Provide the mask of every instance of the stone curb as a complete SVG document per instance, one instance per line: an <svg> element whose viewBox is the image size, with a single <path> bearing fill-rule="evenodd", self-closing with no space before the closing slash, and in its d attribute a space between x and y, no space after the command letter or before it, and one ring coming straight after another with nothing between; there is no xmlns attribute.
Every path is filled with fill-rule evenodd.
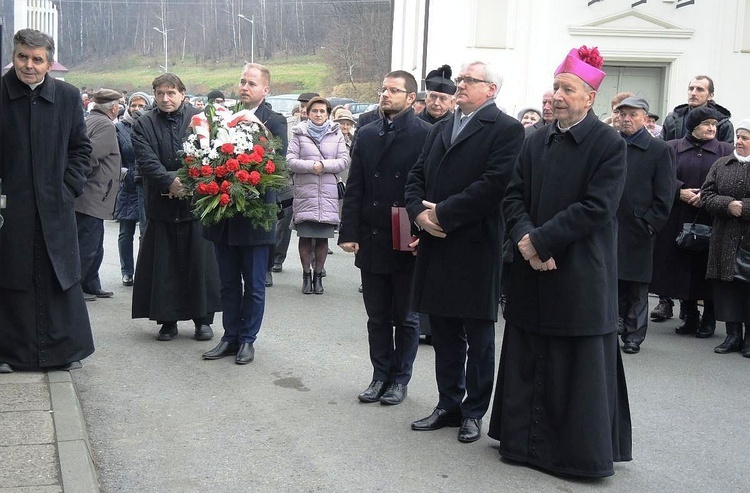
<svg viewBox="0 0 750 493"><path fill-rule="evenodd" d="M48 376L50 391L51 404L55 429L63 488L63 492L84 493L99 493L99 486L90 448L86 426L81 407L71 374L67 371L49 371Z"/></svg>

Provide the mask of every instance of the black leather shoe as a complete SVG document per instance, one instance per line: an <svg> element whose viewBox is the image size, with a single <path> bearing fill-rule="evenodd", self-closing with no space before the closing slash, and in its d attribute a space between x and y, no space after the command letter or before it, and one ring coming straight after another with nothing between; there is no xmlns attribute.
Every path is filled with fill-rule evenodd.
<svg viewBox="0 0 750 493"><path fill-rule="evenodd" d="M312 281L313 293L317 295L321 295L325 292L322 282L322 277L323 277L322 273L313 272L313 276Z"/></svg>
<svg viewBox="0 0 750 493"><path fill-rule="evenodd" d="M248 364L254 360L254 348L252 343L241 343L237 352L235 360L236 364Z"/></svg>
<svg viewBox="0 0 750 493"><path fill-rule="evenodd" d="M370 403L378 402L385 392L387 388L386 382L382 381L373 380L370 384L367 389L358 395L358 398L361 402Z"/></svg>
<svg viewBox="0 0 750 493"><path fill-rule="evenodd" d="M133 276L131 275L123 275L122 278L122 284L125 286L133 286L134 282Z"/></svg>
<svg viewBox="0 0 750 493"><path fill-rule="evenodd" d="M660 298L659 302L652 312L650 314L651 319L654 321L663 321L673 317L673 306L674 302L667 298Z"/></svg>
<svg viewBox="0 0 750 493"><path fill-rule="evenodd" d="M114 293L110 291L106 291L100 288L96 290L87 294L93 295L97 297L98 298L110 298L114 296Z"/></svg>
<svg viewBox="0 0 750 493"><path fill-rule="evenodd" d="M715 332L716 326L716 320L712 314L706 314L704 309L704 315L701 317L701 321L695 335L698 338L709 338L713 336Z"/></svg>
<svg viewBox="0 0 750 493"><path fill-rule="evenodd" d="M0 363L0 374L9 373L13 373L13 369L12 368L9 364L5 363Z"/></svg>
<svg viewBox="0 0 750 493"><path fill-rule="evenodd" d="M278 273L282 272L283 268L282 264L277 262L274 262L272 266L272 272L274 273Z"/></svg>
<svg viewBox="0 0 750 493"><path fill-rule="evenodd" d="M478 440L481 436L481 426L482 422L481 418L463 418L459 429L458 440L463 443L470 443Z"/></svg>
<svg viewBox="0 0 750 493"><path fill-rule="evenodd" d="M63 371L68 371L80 369L83 367L82 363L79 361L74 361L55 368L56 370Z"/></svg>
<svg viewBox="0 0 750 493"><path fill-rule="evenodd" d="M305 294L312 294L313 292L312 279L312 274L308 272L308 273L303 272L303 280L302 293Z"/></svg>
<svg viewBox="0 0 750 493"><path fill-rule="evenodd" d="M635 354L639 352L640 351L640 347L638 343L630 341L626 342L625 341L622 351L627 354Z"/></svg>
<svg viewBox="0 0 750 493"><path fill-rule="evenodd" d="M446 427L457 427L461 425L461 415L455 412L451 412L445 409L435 408L430 416L416 421L411 424L412 430L419 431L428 431L437 430Z"/></svg>
<svg viewBox="0 0 750 493"><path fill-rule="evenodd" d="M207 360L211 360L220 359L232 355L236 355L238 350L238 345L236 344L227 342L222 340L219 344L212 349L202 354L202 358Z"/></svg>
<svg viewBox="0 0 750 493"><path fill-rule="evenodd" d="M266 274L265 281L265 287L272 287L273 285L273 277L271 272L267 272Z"/></svg>
<svg viewBox="0 0 750 493"><path fill-rule="evenodd" d="M396 405L400 404L404 400L407 395L407 385L395 383L392 383L387 389L384 394L380 398L380 403L384 405Z"/></svg>
<svg viewBox="0 0 750 493"><path fill-rule="evenodd" d="M83 296L85 301L88 302L96 301L97 299L97 297L95 295L86 293L84 291Z"/></svg>
<svg viewBox="0 0 750 493"><path fill-rule="evenodd" d="M206 324L199 324L201 325L196 325L194 338L199 341L204 341L212 339L214 335L213 331L210 325Z"/></svg>
<svg viewBox="0 0 750 493"><path fill-rule="evenodd" d="M164 322L156 338L157 340L162 341L170 341L174 339L178 332L177 326L177 322Z"/></svg>

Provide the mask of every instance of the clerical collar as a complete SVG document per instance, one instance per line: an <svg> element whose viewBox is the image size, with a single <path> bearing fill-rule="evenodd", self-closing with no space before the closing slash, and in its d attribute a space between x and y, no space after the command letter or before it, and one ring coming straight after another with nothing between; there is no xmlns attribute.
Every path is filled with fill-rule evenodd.
<svg viewBox="0 0 750 493"><path fill-rule="evenodd" d="M567 132L568 131L574 127L579 124L586 118L587 114L585 114L584 117L579 120L579 121L568 127L561 127L559 120L555 123L558 129L561 133Z"/></svg>
<svg viewBox="0 0 750 493"><path fill-rule="evenodd" d="M44 83L46 76L46 74L41 81L37 83L31 84L26 83L31 89L32 91L36 89L36 88Z"/></svg>

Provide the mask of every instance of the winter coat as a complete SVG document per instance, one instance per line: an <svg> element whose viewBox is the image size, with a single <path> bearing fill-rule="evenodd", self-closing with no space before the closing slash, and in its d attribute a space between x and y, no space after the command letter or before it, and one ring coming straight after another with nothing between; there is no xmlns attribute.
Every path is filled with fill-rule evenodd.
<svg viewBox="0 0 750 493"><path fill-rule="evenodd" d="M188 127L192 116L201 111L183 103L176 111L169 113L162 112L157 108L148 111L138 118L133 126L132 141L140 173L144 180L144 188L146 199L146 217L150 220L170 222L180 222L198 220L193 214L191 201L167 197L168 190L182 164L177 152L182 149L182 145L189 133Z"/></svg>
<svg viewBox="0 0 750 493"><path fill-rule="evenodd" d="M617 264L617 210L626 179L627 163L626 143L611 127L600 121L591 110L585 119L562 134L554 123L532 133L526 138L503 203L503 211L511 240L516 246L527 233L542 262L554 258L557 269L549 271L535 271L515 246L507 303L504 314L506 322L524 330L547 336L597 336L615 332L617 328L618 301Z"/></svg>
<svg viewBox="0 0 750 493"><path fill-rule="evenodd" d="M711 289L705 279L708 253L692 251L678 248L675 241L684 224L693 222L712 225L712 216L704 210L692 206L679 199L679 190L689 188L699 188L703 185L711 165L719 158L733 153L733 145L713 139L702 144L694 143L686 137L666 143L674 150L676 157L676 181L673 207L668 220L662 231L658 233L654 251L654 267L650 291L661 296L684 300L711 299Z"/></svg>
<svg viewBox="0 0 750 493"><path fill-rule="evenodd" d="M117 136L121 157L121 165L126 171L125 176L121 182L120 190L118 192L114 215L115 219L124 220L136 221L140 220L140 208L143 207L143 190L142 183L135 181L138 174L136 165L135 154L132 143L132 120L124 119L115 124Z"/></svg>
<svg viewBox="0 0 750 493"><path fill-rule="evenodd" d="M452 143L451 139L455 118L449 118L436 123L430 131L419 159L409 174L405 191L408 214L412 223L425 208L423 200L436 203L437 218L448 237L439 238L422 231L419 235L420 240L414 274L413 309L418 312L447 317L496 320L499 296L499 280L503 231L500 215L500 205L512 172L513 165L524 138L523 128L519 122L501 112L493 102L478 109Z"/></svg>
<svg viewBox="0 0 750 493"><path fill-rule="evenodd" d="M706 273L706 278L727 281L733 280L735 258L739 246L750 250L750 166L739 162L733 154L718 159L711 167L701 190L705 210L714 217ZM728 204L735 200L742 200L742 213L740 217L735 217L728 212Z"/></svg>
<svg viewBox="0 0 750 493"><path fill-rule="evenodd" d="M34 243L35 225L40 224L54 273L62 289L66 290L80 280L80 262L74 204L74 199L82 194L90 168L89 158L91 150L81 109L80 93L74 86L48 76L34 92L17 78L12 68L3 77L1 98L2 118L0 122L0 177L3 181L3 194L7 195L7 207L2 213L6 221L0 232L0 288L19 290L31 289L33 260L30 249Z"/></svg>
<svg viewBox="0 0 750 493"><path fill-rule="evenodd" d="M86 119L87 135L91 141L92 151L90 158L91 169L82 195L75 200L75 210L80 213L101 219L112 219L117 195L119 190L121 169L121 160L114 122L106 114L95 108Z"/></svg>
<svg viewBox="0 0 750 493"><path fill-rule="evenodd" d="M674 108L674 110L667 115L662 126L661 135L662 140L667 141L684 138L687 132L685 125L685 119L690 109L689 104L682 104ZM716 139L721 142L734 143L734 131L733 126L730 120L731 116L730 111L712 101L708 101L707 106L717 111L723 115L717 125Z"/></svg>
<svg viewBox="0 0 750 493"><path fill-rule="evenodd" d="M391 222L391 207L405 207L404 190L408 173L418 160L431 125L421 119L411 110L394 120L394 128L390 131L382 125L369 125L357 132L342 210L342 215L338 243L355 242L360 245L354 264L363 271L380 274L406 270L413 267L414 257L411 252L393 250Z"/></svg>
<svg viewBox="0 0 750 493"><path fill-rule="evenodd" d="M337 180L337 174L345 170L350 162L350 157L342 134L337 123L331 123L328 130L319 144L308 134L307 120L294 127L286 158L289 170L294 173L293 223L297 224L306 221L310 221L328 224L339 224L339 210ZM324 173L320 175L313 173L313 164L320 161L324 164Z"/></svg>
<svg viewBox="0 0 750 493"><path fill-rule="evenodd" d="M268 231L253 226L249 219L238 214L231 218L223 220L211 226L204 226L203 237L215 243L234 246L247 245L272 245L275 241L275 227ZM287 146L287 119L282 115L273 111L270 104L264 102L255 110L255 115L266 127L273 137L280 137L282 146L279 152L285 155ZM262 196L266 203L276 203L276 193L269 190ZM235 111L242 109L238 106Z"/></svg>
<svg viewBox="0 0 750 493"><path fill-rule="evenodd" d="M617 212L618 226L618 279L646 283L651 282L653 265L653 250L657 232L661 230L667 222L673 203L675 182L674 151L662 140L653 138L644 126L639 134L627 145L627 171L625 185Z"/></svg>

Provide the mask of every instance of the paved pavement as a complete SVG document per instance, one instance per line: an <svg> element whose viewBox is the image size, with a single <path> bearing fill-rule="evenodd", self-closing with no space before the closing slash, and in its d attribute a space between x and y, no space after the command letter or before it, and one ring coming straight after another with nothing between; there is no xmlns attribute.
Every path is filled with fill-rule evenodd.
<svg viewBox="0 0 750 493"><path fill-rule="evenodd" d="M299 294L301 272L293 246L283 272L275 276L275 286L268 290L266 318L256 346L256 361L240 367L231 360L201 361L200 354L216 343L193 341L191 323L180 323L180 334L173 342L156 342L157 326L152 322L130 319L130 288L120 286L116 244L117 224L107 222L105 263L101 271L105 287L115 291L115 298L88 303L98 350L77 371L0 375L0 492L96 491L97 482L103 492L277 492L358 491L631 492L744 492L750 490L749 428L748 424L750 361L737 354L716 356L711 349L722 340L719 334L706 340L674 335L675 320L653 325L639 355L624 355L633 419L634 461L615 465L616 476L596 481L570 480L506 462L497 456L497 442L485 436L474 444L459 444L454 427L433 432L412 432L409 423L428 414L436 402L433 348L421 344L406 402L394 407L359 403L355 396L368 384L370 374L363 307L352 257L338 250L328 261L325 296ZM503 325L499 323L497 349L499 353ZM221 333L218 317L214 328ZM87 427L82 427L80 408Z"/></svg>

